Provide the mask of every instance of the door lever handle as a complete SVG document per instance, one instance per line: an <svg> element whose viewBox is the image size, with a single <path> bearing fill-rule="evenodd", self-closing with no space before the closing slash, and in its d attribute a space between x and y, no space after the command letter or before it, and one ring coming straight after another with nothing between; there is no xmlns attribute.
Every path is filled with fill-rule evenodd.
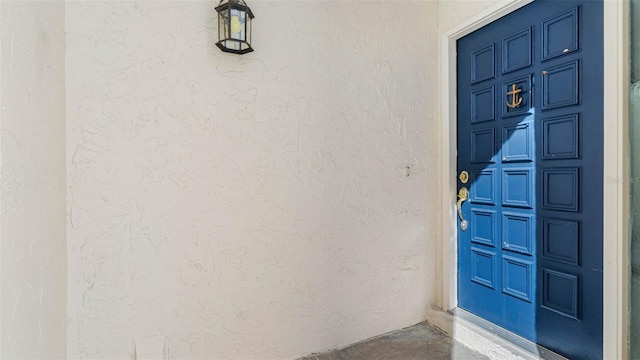
<svg viewBox="0 0 640 360"><path fill-rule="evenodd" d="M468 200L469 197L469 193L467 188L466 187L462 187L459 191L457 196L458 198L457 205L457 209L458 215L460 219L460 226L462 231L466 231L468 227L468 222L464 219L461 208L464 201Z"/></svg>

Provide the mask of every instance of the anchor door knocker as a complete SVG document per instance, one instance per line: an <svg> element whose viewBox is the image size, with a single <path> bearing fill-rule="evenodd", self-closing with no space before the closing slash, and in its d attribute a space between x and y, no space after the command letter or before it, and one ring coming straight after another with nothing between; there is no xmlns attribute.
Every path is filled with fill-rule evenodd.
<svg viewBox="0 0 640 360"><path fill-rule="evenodd" d="M506 105L510 108L515 108L519 107L522 103L523 99L519 94L521 93L522 89L517 88L516 84L512 84L511 89L511 90L507 92L507 101ZM512 102L510 103L508 98L510 94L512 97Z"/></svg>

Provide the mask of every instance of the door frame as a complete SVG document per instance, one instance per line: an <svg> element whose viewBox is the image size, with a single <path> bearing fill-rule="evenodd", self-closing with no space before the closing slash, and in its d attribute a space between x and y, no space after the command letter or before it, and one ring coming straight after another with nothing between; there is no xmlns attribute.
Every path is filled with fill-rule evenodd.
<svg viewBox="0 0 640 360"><path fill-rule="evenodd" d="M604 127L603 208L603 239L609 240L603 243L603 359L626 359L628 334L629 250L629 142L628 138L629 36L629 0L604 0L604 91L603 107L606 123ZM456 40L528 4L534 0L503 0L441 35L441 88L442 100L440 192L442 213L440 233L442 263L441 274L442 297L441 301L443 310L451 310L457 308L457 216L455 205L457 190L456 174L457 132L456 97L457 90L456 63Z"/></svg>

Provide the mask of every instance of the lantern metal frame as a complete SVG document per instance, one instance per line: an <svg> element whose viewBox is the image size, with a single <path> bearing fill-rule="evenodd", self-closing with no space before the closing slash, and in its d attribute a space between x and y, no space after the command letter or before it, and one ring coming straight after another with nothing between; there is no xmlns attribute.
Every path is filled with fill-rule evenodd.
<svg viewBox="0 0 640 360"><path fill-rule="evenodd" d="M251 22L255 16L244 0L221 0L219 4L215 9L218 14L218 42L215 44L224 52L239 54L245 54L254 51L254 50L251 44L252 36L252 29ZM244 26L244 38L240 39L233 38L231 35L231 20L232 16L231 14L233 10L245 13ZM226 46L228 42L234 43L237 47L237 49ZM225 29L221 29L221 24L225 22L226 20ZM228 16L224 19L224 12L227 12Z"/></svg>

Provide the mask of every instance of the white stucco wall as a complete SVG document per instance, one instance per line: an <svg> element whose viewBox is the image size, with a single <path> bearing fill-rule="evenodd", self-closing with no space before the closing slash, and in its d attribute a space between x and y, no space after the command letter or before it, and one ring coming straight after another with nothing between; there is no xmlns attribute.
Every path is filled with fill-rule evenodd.
<svg viewBox="0 0 640 360"><path fill-rule="evenodd" d="M443 34L473 17L479 14L497 4L505 1L501 0L440 0L438 8L439 32Z"/></svg>
<svg viewBox="0 0 640 360"><path fill-rule="evenodd" d="M66 307L65 170L64 2L45 2L1 1L0 6L0 160L0 274L1 309L0 314L0 357L4 359L27 358L64 358L66 354Z"/></svg>
<svg viewBox="0 0 640 360"><path fill-rule="evenodd" d="M69 312L68 349L70 358L128 358L134 344L139 356L159 357L165 349L172 358L290 358L351 343L424 320L436 292L438 115L437 58L437 2L254 1L249 4L255 13L254 53L238 56L222 53L214 45L217 34L213 2L165 2L68 2L66 11L69 211Z"/></svg>

